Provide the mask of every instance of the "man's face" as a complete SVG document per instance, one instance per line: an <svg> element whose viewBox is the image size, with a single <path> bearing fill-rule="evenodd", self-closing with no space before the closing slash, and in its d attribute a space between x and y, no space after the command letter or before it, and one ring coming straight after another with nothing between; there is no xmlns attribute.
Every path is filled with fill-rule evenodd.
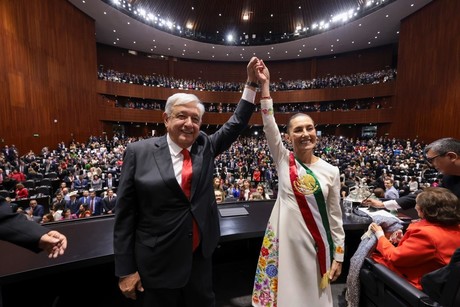
<svg viewBox="0 0 460 307"><path fill-rule="evenodd" d="M169 117L165 112L163 115L164 122L170 137L172 141L182 148L187 148L191 146L197 138L199 134L201 123L200 113L197 107L196 103L188 103L188 104L173 106L171 114Z"/></svg>
<svg viewBox="0 0 460 307"><path fill-rule="evenodd" d="M388 189L392 187L393 185L391 181L389 180L385 180L384 183L385 188Z"/></svg>

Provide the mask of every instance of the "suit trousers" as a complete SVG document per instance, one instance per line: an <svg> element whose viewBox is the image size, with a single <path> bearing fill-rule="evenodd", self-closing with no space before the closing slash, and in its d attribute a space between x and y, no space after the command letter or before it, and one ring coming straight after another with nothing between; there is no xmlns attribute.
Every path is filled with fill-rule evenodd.
<svg viewBox="0 0 460 307"><path fill-rule="evenodd" d="M144 289L144 292L138 293L138 302L141 307L215 307L215 295L212 286L212 257L203 258L200 247L193 253L192 269L190 278L188 282L183 288L171 289L158 288L152 289Z"/></svg>

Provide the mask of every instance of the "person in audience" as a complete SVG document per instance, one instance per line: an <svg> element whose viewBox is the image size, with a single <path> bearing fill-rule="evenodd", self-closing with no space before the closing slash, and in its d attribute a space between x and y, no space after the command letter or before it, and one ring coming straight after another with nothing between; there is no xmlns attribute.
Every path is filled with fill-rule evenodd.
<svg viewBox="0 0 460 307"><path fill-rule="evenodd" d="M73 191L69 193L69 201L67 201L65 206L63 207L65 208L69 208L72 214L76 214L79 212L79 208L81 203L78 199L77 201L78 195L77 191ZM83 203L85 203L84 201Z"/></svg>
<svg viewBox="0 0 460 307"><path fill-rule="evenodd" d="M90 197L89 194L90 193L89 190L84 190L81 197L78 200L80 204L85 203L89 204Z"/></svg>
<svg viewBox="0 0 460 307"><path fill-rule="evenodd" d="M66 236L55 230L50 230L35 223L32 223L25 218L22 214L12 212L10 207L6 202L4 198L0 196L0 240L4 240L37 253L44 250L48 255L49 258L56 258L64 254L67 247L67 240Z"/></svg>
<svg viewBox="0 0 460 307"><path fill-rule="evenodd" d="M52 209L54 206L56 209L59 208L63 209L66 205L66 201L63 198L63 194L58 192L56 195L55 199L53 199L53 201L51 205Z"/></svg>
<svg viewBox="0 0 460 307"><path fill-rule="evenodd" d="M251 193L249 200L262 200L264 199L262 195L261 193L260 195L260 193L256 191L256 192Z"/></svg>
<svg viewBox="0 0 460 307"><path fill-rule="evenodd" d="M212 135L207 135L204 131L200 131L204 106L194 94L177 93L168 98L163 115L164 122L167 131L166 135L128 144L124 157L119 186L117 190L118 200L115 216L114 237L115 275L119 277L119 288L126 297L136 299L140 293L142 297L142 306L160 306L177 307L187 305L205 307L215 306L215 297L212 287L212 255L218 243L220 231L218 215L213 187L214 159L220 154L228 149L246 127L254 110L256 76L253 67L258 59L253 57L247 65L248 81L236 110L226 123ZM190 161L194 167L190 175ZM183 172L184 163L187 171Z"/></svg>
<svg viewBox="0 0 460 307"><path fill-rule="evenodd" d="M117 179L113 177L112 173L109 172L107 175L107 178L104 180L103 187L105 187L109 189L113 189L117 187L118 185L118 181Z"/></svg>
<svg viewBox="0 0 460 307"><path fill-rule="evenodd" d="M411 223L396 247L386 236L381 226L374 223L370 224L370 228L378 239L376 250L371 256L374 260L388 267L399 275L407 280L414 286L421 290L421 277L425 274L447 265L455 249L460 246L460 204L458 199L452 192L447 189L438 187L428 187L417 195L415 208L421 220L417 222Z"/></svg>
<svg viewBox="0 0 460 307"><path fill-rule="evenodd" d="M74 181L74 189L77 190L83 190L88 188L88 180L82 175L78 175Z"/></svg>
<svg viewBox="0 0 460 307"><path fill-rule="evenodd" d="M379 187L378 187L376 188L375 188L373 192L376 197L380 199L384 199L385 197L385 193L384 189L383 189Z"/></svg>
<svg viewBox="0 0 460 307"><path fill-rule="evenodd" d="M88 206L88 204L84 203L82 204L80 204L78 213L77 214L78 218L82 218L91 217L92 215L92 213Z"/></svg>
<svg viewBox="0 0 460 307"><path fill-rule="evenodd" d="M115 213L116 205L116 195L115 197L114 192L112 189L108 189L110 190L107 190L107 196L102 199L103 209L103 213L106 214L111 214Z"/></svg>
<svg viewBox="0 0 460 307"><path fill-rule="evenodd" d="M436 140L426 146L424 150L426 161L442 174L442 181L439 186L447 188L458 197L460 197L460 140L448 137ZM413 208L415 205L415 200L417 193L412 193L403 197L393 200L386 201L384 202L372 199L365 200L365 204L377 208L384 208L388 210L393 210Z"/></svg>
<svg viewBox="0 0 460 307"><path fill-rule="evenodd" d="M289 118L285 140L292 145L293 151L286 148L274 117L273 104L269 89L269 72L263 61L259 61L257 67L259 72L258 77L261 84L261 113L268 145L278 171L279 191L266 230L260 253L256 271L252 297L253 306L318 306L333 306L332 292L329 283L336 280L341 273L344 254L345 233L342 224L342 215L340 203L340 174L339 169L313 154L318 140L314 122L308 114L298 113Z"/></svg>
<svg viewBox="0 0 460 307"><path fill-rule="evenodd" d="M26 177L24 173L19 171L19 169L18 168L14 168L12 172L9 174L9 178L16 181L17 183L22 182L26 180Z"/></svg>
<svg viewBox="0 0 460 307"><path fill-rule="evenodd" d="M29 207L32 211L33 219L37 222L41 221L42 218L44 214L45 214L43 205L39 204L38 204L37 200L33 199L31 199L29 203Z"/></svg>
<svg viewBox="0 0 460 307"><path fill-rule="evenodd" d="M412 176L408 184L409 188L409 191L412 193L418 190L419 188L419 184L416 177L414 176Z"/></svg>
<svg viewBox="0 0 460 307"><path fill-rule="evenodd" d="M51 204L50 212L53 216L54 220L57 221L61 219L63 210L65 206L64 204L64 207L61 203Z"/></svg>
<svg viewBox="0 0 460 307"><path fill-rule="evenodd" d="M224 196L224 192L222 190L218 189L214 189L215 199L216 197L216 203L219 204L223 203L225 198Z"/></svg>
<svg viewBox="0 0 460 307"><path fill-rule="evenodd" d="M251 186L251 182L247 179L245 179L241 188L240 189L240 193L239 200L242 201L248 201L250 198L250 196L253 191L252 187Z"/></svg>
<svg viewBox="0 0 460 307"><path fill-rule="evenodd" d="M42 224L52 222L56 221L55 220L53 215L51 212L49 213L44 214L41 221L39 222Z"/></svg>
<svg viewBox="0 0 460 307"><path fill-rule="evenodd" d="M387 199L395 199L399 198L399 194L398 190L394 187L394 181L393 179L389 177L385 177L384 182L385 189L384 196Z"/></svg>
<svg viewBox="0 0 460 307"><path fill-rule="evenodd" d="M89 193L88 208L90 211L92 216L94 216L101 215L103 210L103 206L101 197L97 196L96 191L92 189L90 189Z"/></svg>
<svg viewBox="0 0 460 307"><path fill-rule="evenodd" d="M28 189L24 187L25 186L21 183L17 183L16 186L15 195L17 196L14 198L19 199L23 199L28 198L29 194Z"/></svg>
<svg viewBox="0 0 460 307"><path fill-rule="evenodd" d="M94 174L90 183L91 187L91 189L98 190L102 190L103 184L102 180L101 180L97 174Z"/></svg>
<svg viewBox="0 0 460 307"><path fill-rule="evenodd" d="M264 200L270 199L270 197L268 193L266 191L265 185L263 184L258 184L256 190L256 192L260 194L261 199Z"/></svg>
<svg viewBox="0 0 460 307"><path fill-rule="evenodd" d="M79 217L76 214L72 213L70 208L65 208L63 211L62 216L60 220L65 220L76 219Z"/></svg>

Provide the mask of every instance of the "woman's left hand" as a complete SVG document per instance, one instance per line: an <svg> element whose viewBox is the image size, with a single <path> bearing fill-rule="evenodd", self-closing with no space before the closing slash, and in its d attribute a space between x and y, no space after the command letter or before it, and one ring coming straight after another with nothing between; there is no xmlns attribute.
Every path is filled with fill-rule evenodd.
<svg viewBox="0 0 460 307"><path fill-rule="evenodd" d="M339 262L335 260L333 260L329 274L329 278L331 282L336 281L341 274L342 270L342 262Z"/></svg>

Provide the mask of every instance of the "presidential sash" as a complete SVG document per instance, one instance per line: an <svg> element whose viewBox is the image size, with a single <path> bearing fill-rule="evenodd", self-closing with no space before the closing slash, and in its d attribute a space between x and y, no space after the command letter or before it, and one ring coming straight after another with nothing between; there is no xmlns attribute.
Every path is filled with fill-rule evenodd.
<svg viewBox="0 0 460 307"><path fill-rule="evenodd" d="M290 172L290 179L293 191L303 218L308 229L312 235L316 245L317 255L321 276L320 286L322 289L326 288L329 282L328 273L327 269L330 266L333 255L334 247L330 230L329 220L327 214L326 205L320 184L314 174L309 168L296 158L291 151L289 164ZM312 206L316 206L320 214L320 218L314 216L307 201L307 197L311 195L315 197L309 197ZM306 171L306 175L299 177L297 172L296 159ZM328 250L326 246L327 242L329 246ZM320 228L324 229L321 232Z"/></svg>

